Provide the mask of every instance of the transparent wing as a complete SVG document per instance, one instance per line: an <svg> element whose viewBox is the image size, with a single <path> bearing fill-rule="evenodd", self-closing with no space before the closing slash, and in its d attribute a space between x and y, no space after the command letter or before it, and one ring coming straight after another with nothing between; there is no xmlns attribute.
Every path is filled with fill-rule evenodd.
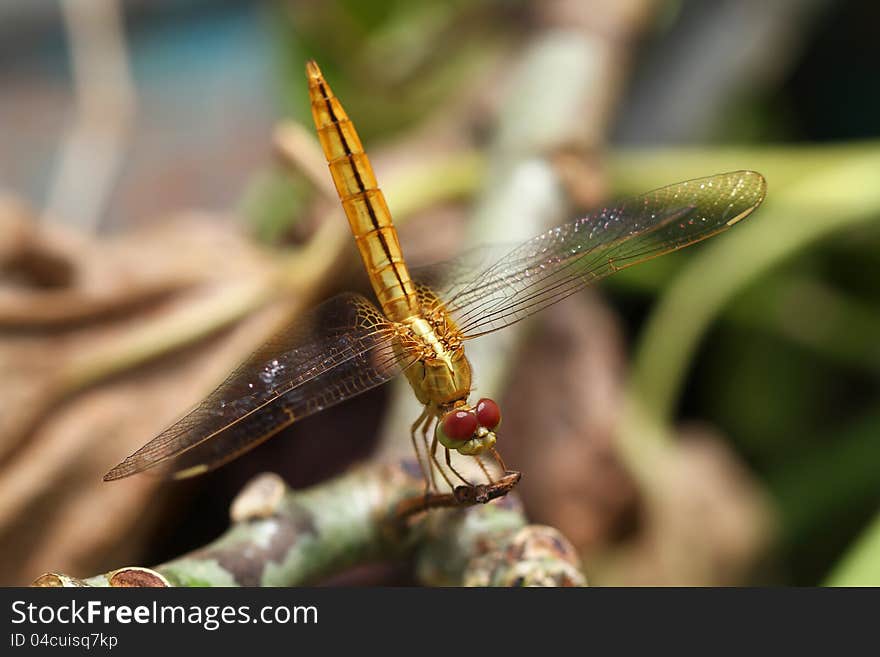
<svg viewBox="0 0 880 657"><path fill-rule="evenodd" d="M162 464L178 477L190 476L217 467L260 443L296 421L388 381L416 358L406 357L398 346L393 327L367 299L357 294L343 294L329 300L295 321L269 341L237 368L218 388L186 415L107 473L104 480L118 479Z"/></svg>
<svg viewBox="0 0 880 657"><path fill-rule="evenodd" d="M465 338L473 338L502 328L533 314L614 272L700 241L724 230L746 217L763 201L767 183L760 174L750 171L737 171L674 184L619 203L541 234L499 256L492 250L484 259L488 265L470 273L470 283L462 283L460 271L465 268L457 264L427 268L423 275L441 277L445 271L459 277L442 286L431 281ZM468 254L465 261L477 262L479 254Z"/></svg>
<svg viewBox="0 0 880 657"><path fill-rule="evenodd" d="M498 243L484 244L466 249L451 259L410 268L412 279L430 289L441 299L446 300L455 298L459 293L474 286L477 281L476 277L479 272L485 273L521 244L513 241Z"/></svg>

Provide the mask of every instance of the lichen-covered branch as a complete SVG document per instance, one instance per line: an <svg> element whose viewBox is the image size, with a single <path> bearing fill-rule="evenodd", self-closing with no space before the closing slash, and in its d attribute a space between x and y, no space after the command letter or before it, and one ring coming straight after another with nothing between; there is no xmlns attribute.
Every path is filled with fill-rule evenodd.
<svg viewBox="0 0 880 657"><path fill-rule="evenodd" d="M557 529L543 525L526 524L518 498L511 494L496 503L480 507L471 507L463 513L440 513L432 515L427 522L427 539L420 546L417 557L417 577L424 583L437 586L585 586L586 580L579 568L579 559L572 545Z"/></svg>
<svg viewBox="0 0 880 657"><path fill-rule="evenodd" d="M204 547L154 568L128 567L81 580L59 573L46 573L33 583L40 586L291 586L313 583L359 564L409 556L416 560L416 575L424 584L480 586L585 586L574 549L560 533L549 527L528 524L516 498L511 495L484 505L432 510L418 516L400 517L400 502L423 494L422 481L416 465L405 460L398 463L361 466L333 480L302 491L289 490L278 476L268 473L255 478L239 495L231 507L232 526L218 539Z"/></svg>

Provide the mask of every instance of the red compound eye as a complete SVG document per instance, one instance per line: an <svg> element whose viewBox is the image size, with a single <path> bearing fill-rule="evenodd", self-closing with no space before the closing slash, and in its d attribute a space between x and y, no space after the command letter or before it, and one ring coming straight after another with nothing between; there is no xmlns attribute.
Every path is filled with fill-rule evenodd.
<svg viewBox="0 0 880 657"><path fill-rule="evenodd" d="M479 425L488 429L493 429L499 425L501 420L501 413L498 404L490 399L484 398L479 400L476 406L476 415Z"/></svg>
<svg viewBox="0 0 880 657"><path fill-rule="evenodd" d="M469 440L477 429L478 425L478 420L476 415L471 412L462 410L456 410L450 412L445 415L442 421L442 432L449 438L455 441Z"/></svg>

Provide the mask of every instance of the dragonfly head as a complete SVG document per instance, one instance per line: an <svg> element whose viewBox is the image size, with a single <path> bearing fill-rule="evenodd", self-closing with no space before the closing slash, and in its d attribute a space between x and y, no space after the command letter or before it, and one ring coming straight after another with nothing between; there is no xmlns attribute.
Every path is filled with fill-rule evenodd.
<svg viewBox="0 0 880 657"><path fill-rule="evenodd" d="M500 423L501 419L500 409L497 403L490 399L485 398L479 400L475 406L460 405L445 413L437 424L435 430L435 434L439 442L446 447L466 455L475 455L493 447L496 442L495 430Z"/></svg>

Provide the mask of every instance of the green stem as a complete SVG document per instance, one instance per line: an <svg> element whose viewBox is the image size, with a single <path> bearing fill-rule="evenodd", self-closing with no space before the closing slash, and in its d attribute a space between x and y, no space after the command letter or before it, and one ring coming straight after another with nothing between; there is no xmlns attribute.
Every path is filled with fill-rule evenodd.
<svg viewBox="0 0 880 657"><path fill-rule="evenodd" d="M880 512L874 520L858 539L853 546L834 569L824 584L831 586L880 586Z"/></svg>
<svg viewBox="0 0 880 657"><path fill-rule="evenodd" d="M740 326L759 331L771 332L843 365L859 369L880 370L880 351L876 337L880 332L880 312L871 304L846 294L813 276L802 273L783 273L766 275L760 286L751 286L729 304L723 311L724 319ZM609 286L616 290L647 296L658 294L674 277L674 271L666 272L654 265L643 269L631 268L609 280Z"/></svg>

